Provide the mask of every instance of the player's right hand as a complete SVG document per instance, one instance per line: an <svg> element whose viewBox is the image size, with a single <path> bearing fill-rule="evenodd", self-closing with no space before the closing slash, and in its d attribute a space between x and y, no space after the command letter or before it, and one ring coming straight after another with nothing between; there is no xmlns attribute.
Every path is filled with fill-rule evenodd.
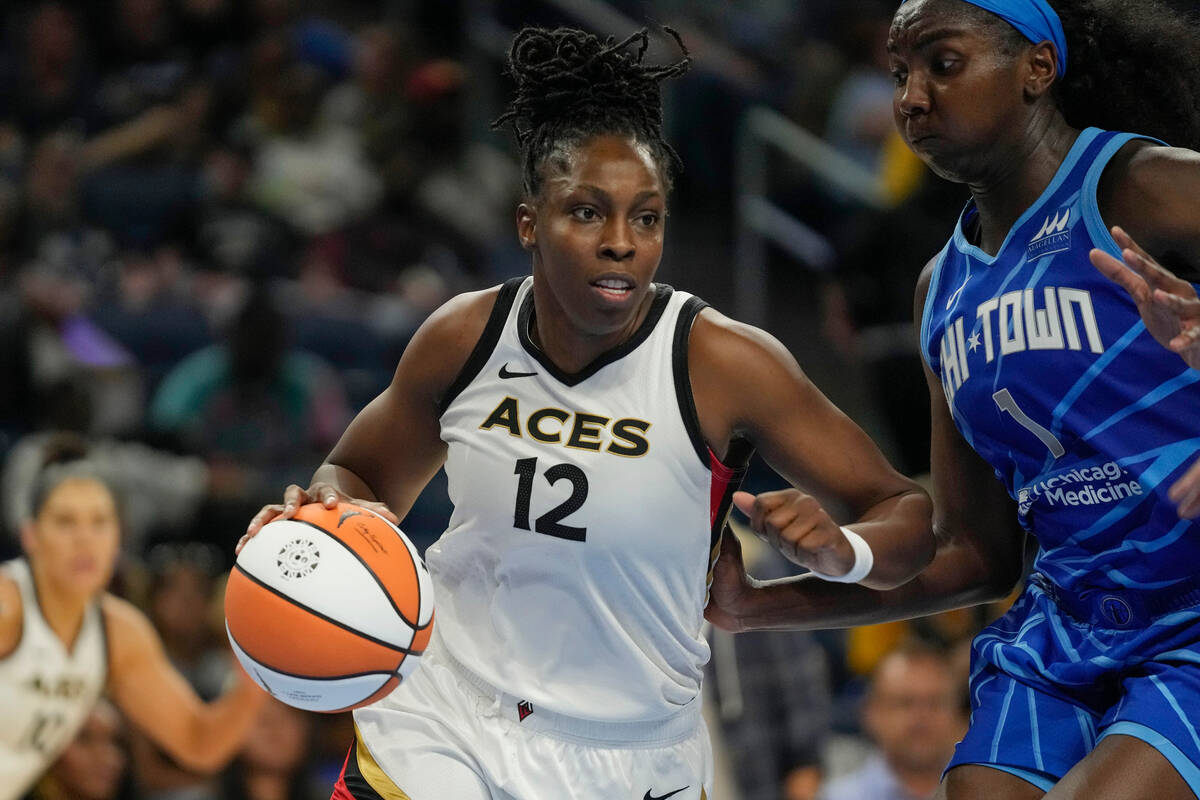
<svg viewBox="0 0 1200 800"><path fill-rule="evenodd" d="M840 576L849 572L855 564L855 553L847 537L815 498L797 489L793 488L754 495L743 491L734 492L733 503L748 518L751 529L793 563L826 575Z"/></svg>
<svg viewBox="0 0 1200 800"><path fill-rule="evenodd" d="M246 543L258 533L264 525L277 519L291 519L302 505L319 502L329 509L335 508L341 502L362 506L378 513L394 524L399 525L399 518L384 504L377 501L352 498L330 483L317 482L305 490L295 484L289 485L285 491L282 504L266 504L252 519L245 534L241 538L235 548L235 554L239 554Z"/></svg>

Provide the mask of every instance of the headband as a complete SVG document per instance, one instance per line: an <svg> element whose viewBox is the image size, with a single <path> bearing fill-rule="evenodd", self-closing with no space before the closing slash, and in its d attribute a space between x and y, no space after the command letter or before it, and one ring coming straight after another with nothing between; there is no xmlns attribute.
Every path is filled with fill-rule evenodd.
<svg viewBox="0 0 1200 800"><path fill-rule="evenodd" d="M1046 0L963 0L990 12L1003 19L1034 44L1039 44L1044 41L1049 41L1055 46L1058 74L1060 78L1065 75L1067 63L1067 47L1065 35L1061 20L1058 15Z"/></svg>

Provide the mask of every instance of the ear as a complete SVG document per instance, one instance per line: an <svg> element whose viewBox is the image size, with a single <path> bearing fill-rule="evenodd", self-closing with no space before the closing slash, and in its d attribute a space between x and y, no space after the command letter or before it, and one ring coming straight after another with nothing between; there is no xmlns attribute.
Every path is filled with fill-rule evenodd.
<svg viewBox="0 0 1200 800"><path fill-rule="evenodd" d="M518 205L516 217L518 237L522 248L528 251L533 249L536 245L536 210L532 204L524 202Z"/></svg>
<svg viewBox="0 0 1200 800"><path fill-rule="evenodd" d="M1051 86L1059 77L1058 73L1056 53L1052 42L1044 41L1039 44L1032 46L1027 52L1025 63L1024 88L1025 96L1031 100L1035 100L1047 94Z"/></svg>

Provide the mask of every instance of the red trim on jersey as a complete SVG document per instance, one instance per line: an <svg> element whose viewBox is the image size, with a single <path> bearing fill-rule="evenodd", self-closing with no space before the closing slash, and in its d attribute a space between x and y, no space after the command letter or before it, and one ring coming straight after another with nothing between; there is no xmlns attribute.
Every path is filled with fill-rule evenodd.
<svg viewBox="0 0 1200 800"><path fill-rule="evenodd" d="M330 800L356 800L346 785L345 780L346 769L350 759L354 753L355 747L352 745L348 753L341 772L337 781L334 786Z"/></svg>
<svg viewBox="0 0 1200 800"><path fill-rule="evenodd" d="M708 450L709 464L712 475L712 480L710 490L710 526L716 527L718 522L718 515L726 502L727 496L736 491L745 472L745 466L729 466L723 463L711 449Z"/></svg>

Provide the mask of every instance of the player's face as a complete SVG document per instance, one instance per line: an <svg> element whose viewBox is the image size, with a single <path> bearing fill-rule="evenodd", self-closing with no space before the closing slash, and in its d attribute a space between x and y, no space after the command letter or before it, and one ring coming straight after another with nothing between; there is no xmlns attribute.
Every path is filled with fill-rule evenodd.
<svg viewBox="0 0 1200 800"><path fill-rule="evenodd" d="M534 277L550 290L538 294L540 314L542 298L549 300L550 312L566 320L574 330L586 336L619 337L631 333L662 256L666 199L660 171L648 148L628 137L605 135L592 138L570 150L563 161L545 165L546 172L540 194L533 205L523 205L518 213L519 234L534 250Z"/></svg>
<svg viewBox="0 0 1200 800"><path fill-rule="evenodd" d="M90 596L103 589L110 580L119 548L119 522L114 496L101 481L85 478L70 478L63 481L50 492L28 530L23 542L39 572L47 576L58 590L73 594Z"/></svg>
<svg viewBox="0 0 1200 800"><path fill-rule="evenodd" d="M1027 118L1017 60L1002 51L996 31L972 24L973 14L965 13L963 0L911 0L900 7L893 20L888 41L889 64L896 85L893 104L895 122L905 142L935 173L949 180L967 183L982 180L1006 165L999 163L996 155L1011 152L1011 147L997 146L1020 136Z"/></svg>

